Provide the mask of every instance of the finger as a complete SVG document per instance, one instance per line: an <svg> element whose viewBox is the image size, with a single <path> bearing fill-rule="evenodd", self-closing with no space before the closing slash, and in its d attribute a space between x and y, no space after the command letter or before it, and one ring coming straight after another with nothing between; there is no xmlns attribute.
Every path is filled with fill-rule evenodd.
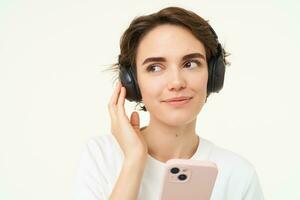
<svg viewBox="0 0 300 200"><path fill-rule="evenodd" d="M119 81L116 86L109 102L108 109L109 107L109 113L113 121L114 120L116 119L116 104L119 94L119 92L121 84Z"/></svg>
<svg viewBox="0 0 300 200"><path fill-rule="evenodd" d="M118 112L122 114L125 114L125 110L124 107L125 101L126 91L125 87L121 87L121 91L119 97L117 105L118 107Z"/></svg>
<svg viewBox="0 0 300 200"><path fill-rule="evenodd" d="M116 105L117 103L118 98L121 86L121 84L118 80L118 82L111 97L110 101L110 105Z"/></svg>
<svg viewBox="0 0 300 200"><path fill-rule="evenodd" d="M125 87L122 87L121 90L120 95L118 101L117 108L117 112L121 118L122 117L124 120L126 117L126 121L128 124L129 120L126 114L125 109L125 101L126 91Z"/></svg>
<svg viewBox="0 0 300 200"><path fill-rule="evenodd" d="M140 121L138 112L134 111L131 115L130 120L130 122L133 127L136 131L139 131L140 127Z"/></svg>

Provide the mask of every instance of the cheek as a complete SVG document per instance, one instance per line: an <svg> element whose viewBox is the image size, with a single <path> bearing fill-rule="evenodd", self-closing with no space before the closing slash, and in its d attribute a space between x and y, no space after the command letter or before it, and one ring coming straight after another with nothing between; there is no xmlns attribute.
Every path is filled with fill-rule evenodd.
<svg viewBox="0 0 300 200"><path fill-rule="evenodd" d="M159 100L160 95L162 87L162 83L159 81L145 81L147 80L143 81L143 85L140 85L140 91L142 95L144 103L150 100L156 99Z"/></svg>
<svg viewBox="0 0 300 200"><path fill-rule="evenodd" d="M150 113L159 113L159 109L161 105L161 101L163 97L163 88L165 88L163 80L159 80L155 79L154 81L153 77L150 79L146 79L144 76L143 83L140 87L139 85L143 103L147 109Z"/></svg>
<svg viewBox="0 0 300 200"><path fill-rule="evenodd" d="M207 90L207 86L208 78L207 74L202 74L199 76L195 76L190 78L189 80L189 84L190 84L192 89L198 94L198 93L203 94L201 93L206 93Z"/></svg>

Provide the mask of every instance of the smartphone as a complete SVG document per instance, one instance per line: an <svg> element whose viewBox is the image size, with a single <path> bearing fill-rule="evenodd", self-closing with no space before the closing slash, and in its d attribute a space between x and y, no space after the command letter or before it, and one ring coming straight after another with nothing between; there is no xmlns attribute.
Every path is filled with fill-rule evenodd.
<svg viewBox="0 0 300 200"><path fill-rule="evenodd" d="M217 166L214 162L208 161L199 160L183 159L171 159L166 162L165 176L164 174L163 184L160 195L160 200L210 200L210 199L218 172Z"/></svg>

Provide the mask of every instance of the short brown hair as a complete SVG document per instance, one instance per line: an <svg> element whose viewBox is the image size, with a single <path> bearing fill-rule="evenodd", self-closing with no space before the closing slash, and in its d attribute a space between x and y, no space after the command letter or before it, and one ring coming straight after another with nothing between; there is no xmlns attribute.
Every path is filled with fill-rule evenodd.
<svg viewBox="0 0 300 200"><path fill-rule="evenodd" d="M140 16L133 19L133 20L123 34L120 40L120 54L118 58L118 63L116 63L111 66L113 71L117 73L117 77L119 74L120 67L132 67L135 77L137 77L136 70L136 60L137 48L142 38L151 30L160 25L167 24L177 25L182 26L190 30L193 35L200 41L204 44L206 54L207 62L209 62L210 58L218 53L217 46L218 48L218 44L213 34L207 21L202 18L198 15L191 11L182 8L176 7L167 7L155 13L148 15ZM228 55L222 47L224 53L224 60L225 64L229 64L225 58ZM145 106L140 106L141 110L147 111ZM142 102L138 102L137 106L138 105ZM207 96L208 98L209 94L208 92Z"/></svg>

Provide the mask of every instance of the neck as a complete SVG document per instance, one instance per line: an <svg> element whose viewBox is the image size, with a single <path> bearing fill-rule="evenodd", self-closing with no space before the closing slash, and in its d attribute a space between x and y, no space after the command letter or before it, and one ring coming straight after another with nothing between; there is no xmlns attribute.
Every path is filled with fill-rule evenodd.
<svg viewBox="0 0 300 200"><path fill-rule="evenodd" d="M199 143L199 137L195 132L196 118L193 121L187 124L182 125L178 126L171 126L166 124L160 123L151 119L149 125L141 129L141 133L143 134L148 146L148 154L158 160L162 162L166 162L168 160L172 158L181 158L188 159L192 157L196 151L198 147Z"/></svg>

